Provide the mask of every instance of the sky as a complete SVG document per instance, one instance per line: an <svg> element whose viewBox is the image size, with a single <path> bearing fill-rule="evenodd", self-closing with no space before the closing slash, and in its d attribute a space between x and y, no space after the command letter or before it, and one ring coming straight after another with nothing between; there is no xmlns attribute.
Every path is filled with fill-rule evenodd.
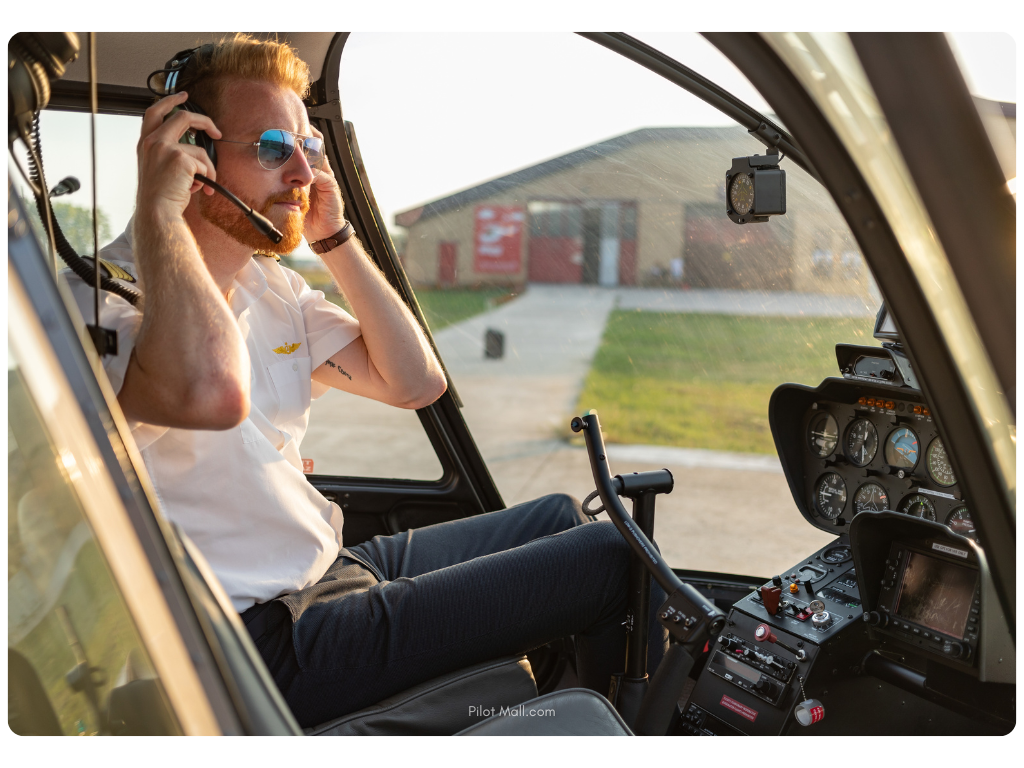
<svg viewBox="0 0 1024 768"><path fill-rule="evenodd" d="M678 125L728 125L729 120L708 105L643 68L583 38L567 32L511 33L352 33L343 55L340 85L345 119L352 121L375 196L389 227L396 212L610 137L643 127ZM114 234L122 230L134 208L136 144L141 123L139 118L99 116L97 120L98 189L100 206L109 214ZM76 175L83 187L66 201L90 206L89 115L47 112L42 115L44 163L50 187L66 175ZM1015 43L1006 33L962 33L951 36L974 93L999 100L1015 101ZM734 66L698 34L632 31L634 35L688 65L763 112L770 109ZM751 139L750 152L761 150Z"/></svg>

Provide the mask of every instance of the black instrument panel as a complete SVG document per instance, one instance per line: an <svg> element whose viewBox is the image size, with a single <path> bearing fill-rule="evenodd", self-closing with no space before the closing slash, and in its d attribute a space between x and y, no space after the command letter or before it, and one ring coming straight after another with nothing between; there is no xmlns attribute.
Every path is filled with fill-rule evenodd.
<svg viewBox="0 0 1024 768"><path fill-rule="evenodd" d="M908 388L875 387L848 380L828 379L815 389L787 384L776 389L768 412L779 455L801 513L816 527L839 534L857 514L891 510L946 525L956 533L975 539L974 527L954 469L929 408L918 393Z"/></svg>

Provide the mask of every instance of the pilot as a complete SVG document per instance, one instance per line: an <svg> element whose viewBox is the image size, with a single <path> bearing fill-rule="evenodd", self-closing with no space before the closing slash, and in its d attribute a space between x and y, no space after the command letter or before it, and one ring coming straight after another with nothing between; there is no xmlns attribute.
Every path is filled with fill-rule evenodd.
<svg viewBox="0 0 1024 768"><path fill-rule="evenodd" d="M385 536L349 548L342 545L342 511L305 480L299 448L308 423L311 400L333 387L402 408L420 409L445 392L446 378L414 316L377 269L346 222L338 184L302 102L309 89L309 69L287 45L239 35L199 49L180 92L157 101L144 115L138 150L139 179L135 214L127 229L100 256L135 279L144 299L135 307L111 292L102 296L101 323L118 331L118 352L103 361L166 514L194 541L223 585L299 723L305 728L349 713L431 678L483 661L535 648L560 637L575 636L580 684L607 694L610 675L624 668L628 546L610 522L594 522L570 496L554 495L496 512ZM194 179L196 173L217 181L271 221L285 236L274 251L288 254L305 238L317 250L359 321L278 262L271 245L227 199ZM215 144L216 168L204 149L178 141L191 130L205 131ZM652 673L667 645L666 633L653 622L649 668ZM93 319L92 287L70 278L84 317ZM174 111L188 99L206 113ZM652 603L660 606L665 594L653 583Z"/></svg>

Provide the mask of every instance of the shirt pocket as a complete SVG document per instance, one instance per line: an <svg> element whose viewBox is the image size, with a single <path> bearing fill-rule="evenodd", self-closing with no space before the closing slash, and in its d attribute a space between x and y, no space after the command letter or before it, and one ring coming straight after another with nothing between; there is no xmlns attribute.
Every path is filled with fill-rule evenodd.
<svg viewBox="0 0 1024 768"><path fill-rule="evenodd" d="M278 396L279 410L275 421L279 423L287 422L300 416L309 408L311 400L311 360L308 356L283 360L268 366L268 371Z"/></svg>

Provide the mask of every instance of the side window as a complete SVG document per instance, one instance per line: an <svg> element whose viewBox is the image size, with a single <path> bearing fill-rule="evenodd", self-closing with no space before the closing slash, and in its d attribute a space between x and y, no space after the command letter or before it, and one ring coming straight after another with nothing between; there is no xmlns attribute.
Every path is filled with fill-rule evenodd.
<svg viewBox="0 0 1024 768"><path fill-rule="evenodd" d="M51 190L67 177L75 177L81 186L77 191L52 198L54 214L69 242L80 255L93 255L90 116L84 113L44 111L40 116L40 139L43 169L47 185ZM137 186L137 170L136 147L141 129L141 117L98 115L96 123L97 173L97 218L100 249L125 230L134 211ZM34 200L18 173L14 171L11 175L20 191L40 242L46 243L44 231ZM20 159L25 157L21 142L16 142L15 147Z"/></svg>
<svg viewBox="0 0 1024 768"><path fill-rule="evenodd" d="M398 408L332 388L312 402L308 427L301 448L305 471L309 474L432 481L441 478L443 469L415 411ZM351 307L317 256L304 243L295 253L282 258L282 263L300 272L311 287L323 291L327 299L355 315Z"/></svg>
<svg viewBox="0 0 1024 768"><path fill-rule="evenodd" d="M8 644L9 728L22 735L171 734L179 732L160 683L84 514L73 484L82 478L72 451L58 450L52 443L15 361L8 359Z"/></svg>
<svg viewBox="0 0 1024 768"><path fill-rule="evenodd" d="M332 390L313 402L308 431L302 443L302 454L312 472L319 474L424 480L436 480L442 475L442 467L415 413ZM82 186L77 192L52 199L54 214L70 244L82 256L92 256L93 248L89 114L45 110L40 117L40 131L45 179L51 189L67 176L74 176ZM97 116L97 218L100 249L126 230L134 211L137 186L136 146L141 128L141 117L101 115ZM294 253L281 257L284 265L299 272L312 288L323 291L327 299L351 311L323 264L303 240ZM46 243L45 231L33 199L16 169L11 172L40 242ZM20 141L14 145L24 168L29 168ZM381 446L382 450L367 453L366 445Z"/></svg>
<svg viewBox="0 0 1024 768"><path fill-rule="evenodd" d="M676 478L675 492L659 499L656 539L672 566L759 575L780 571L830 538L806 524L794 504L769 431L767 405L774 387L793 380L814 386L837 371L833 346L840 342L869 344L880 296L851 235L827 192L791 162L783 161L788 181L788 213L763 224L736 225L726 216L724 179L734 157L765 153L764 147L742 128L675 85L589 41L574 35L353 35L347 43L340 77L346 118L354 123L376 198L402 246L401 258L419 296L437 306L475 306L475 313L433 332L465 406L465 416L508 505L556 491L584 498L594 486L584 448L567 427L572 414L598 410L616 473L669 467ZM673 36L673 54L766 112L769 107L718 52L696 35ZM405 87L411 66L429 89ZM401 100L380 100L381 92L403 93Z"/></svg>

